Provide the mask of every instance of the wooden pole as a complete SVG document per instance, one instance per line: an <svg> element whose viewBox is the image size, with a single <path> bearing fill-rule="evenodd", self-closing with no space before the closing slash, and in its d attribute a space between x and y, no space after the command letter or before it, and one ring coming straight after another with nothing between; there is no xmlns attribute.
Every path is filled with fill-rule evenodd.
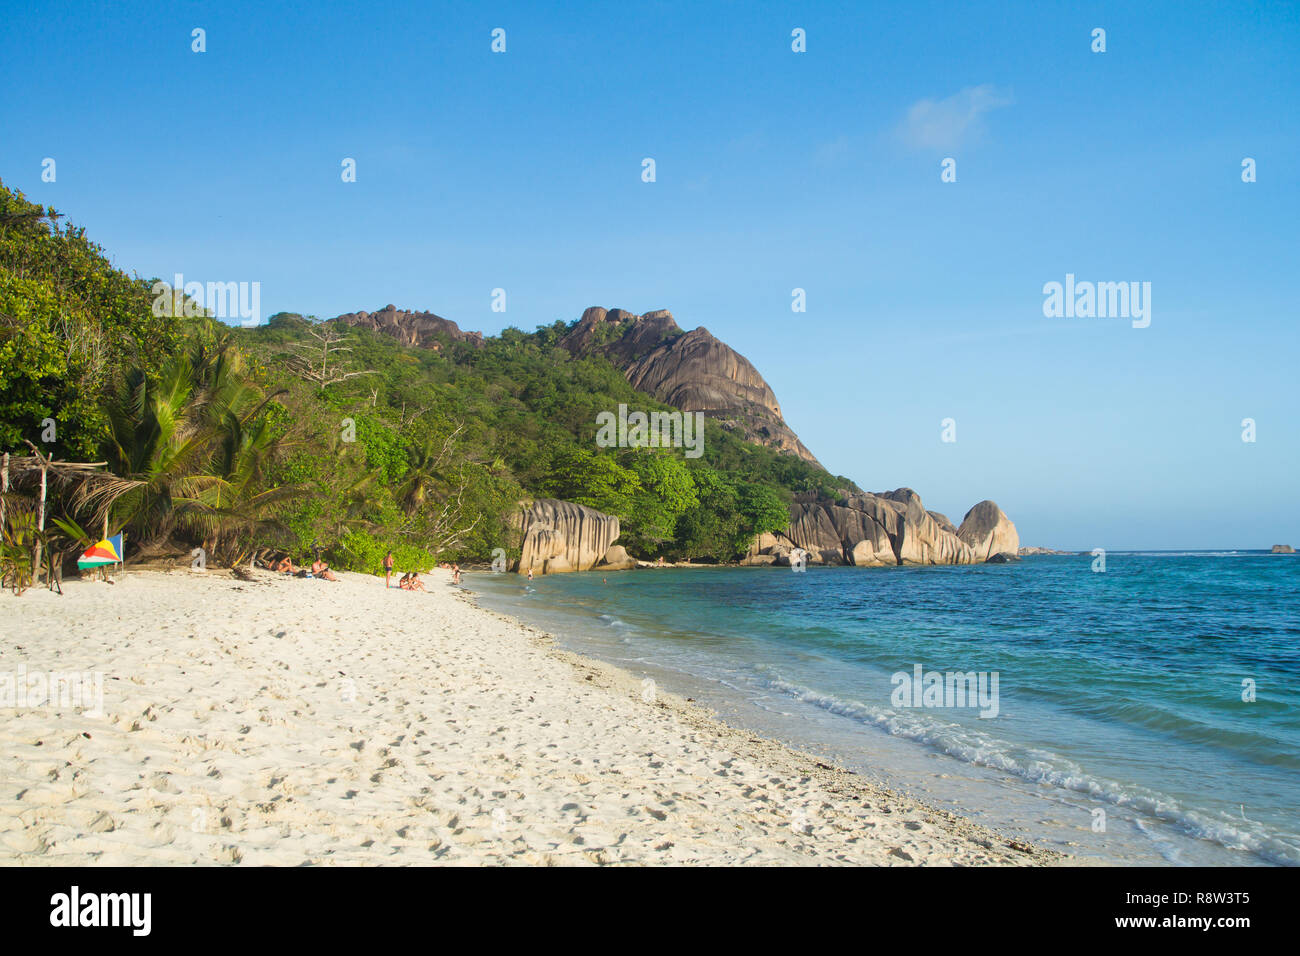
<svg viewBox="0 0 1300 956"><path fill-rule="evenodd" d="M37 533L38 537L35 543L33 576L32 581L33 586L39 583L41 575L42 542L40 536L44 532L45 520L45 509L47 490L47 475L49 460L38 454L41 470L40 492L38 510Z"/></svg>
<svg viewBox="0 0 1300 956"><path fill-rule="evenodd" d="M9 489L9 464L10 456L9 452L4 452L2 468L0 468L0 492L7 493ZM0 497L0 531L2 531L6 517L6 503L4 499Z"/></svg>

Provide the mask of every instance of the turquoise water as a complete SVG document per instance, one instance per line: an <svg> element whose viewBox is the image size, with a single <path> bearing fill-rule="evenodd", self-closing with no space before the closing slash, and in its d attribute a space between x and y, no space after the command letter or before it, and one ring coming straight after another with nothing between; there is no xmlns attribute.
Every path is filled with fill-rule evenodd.
<svg viewBox="0 0 1300 956"><path fill-rule="evenodd" d="M1099 861L1180 864L1299 864L1300 855L1300 557L1247 552L1111 553L1104 573L1093 572L1091 555L1032 557L1011 565L875 569L811 568L803 574L774 568L675 569L548 576L528 584L514 575L473 574L466 582L483 603L549 629L574 650L604 658L715 708L727 720L824 755L879 781L1016 834ZM894 674L913 675L918 664L925 671L997 674L996 717L971 706L903 706ZM1242 701L1245 680L1254 681L1255 701Z"/></svg>

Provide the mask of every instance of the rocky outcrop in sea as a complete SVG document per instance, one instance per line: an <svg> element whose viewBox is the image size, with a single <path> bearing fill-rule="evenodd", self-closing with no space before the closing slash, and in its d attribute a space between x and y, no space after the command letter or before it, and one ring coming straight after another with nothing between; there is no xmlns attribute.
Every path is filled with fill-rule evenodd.
<svg viewBox="0 0 1300 956"><path fill-rule="evenodd" d="M521 573L533 572L542 574L590 570L599 566L607 566L612 570L635 566L635 562L622 547L613 545L620 533L619 518L583 505L556 499L533 499L522 503L514 518L514 527L520 534L520 558L513 569Z"/></svg>
<svg viewBox="0 0 1300 956"><path fill-rule="evenodd" d="M1000 555L1017 556L1020 541L1014 525L993 501L984 500L969 510L958 529L942 513L926 511L917 492L903 488L888 492L854 494L838 501L808 500L794 502L791 524L783 534L759 536L743 564L789 564L794 548L807 552L807 563L865 566L967 564L987 562Z"/></svg>

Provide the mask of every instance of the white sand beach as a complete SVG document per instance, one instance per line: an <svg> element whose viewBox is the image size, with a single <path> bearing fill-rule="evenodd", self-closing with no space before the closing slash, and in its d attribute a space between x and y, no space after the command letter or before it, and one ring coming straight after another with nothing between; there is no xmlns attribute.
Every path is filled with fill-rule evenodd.
<svg viewBox="0 0 1300 956"><path fill-rule="evenodd" d="M429 594L385 590L381 579L345 573L337 584L257 572L250 582L221 571L130 571L114 584L68 581L62 597L43 590L0 595L0 673L10 681L53 672L102 672L102 717L60 703L0 701L0 865L299 864L711 864L1028 865L1058 862L1060 855L1009 840L969 821L867 784L861 778L718 721L700 707L662 693L644 694L641 682L615 668L558 649L549 636L479 607L441 571L425 576Z"/></svg>

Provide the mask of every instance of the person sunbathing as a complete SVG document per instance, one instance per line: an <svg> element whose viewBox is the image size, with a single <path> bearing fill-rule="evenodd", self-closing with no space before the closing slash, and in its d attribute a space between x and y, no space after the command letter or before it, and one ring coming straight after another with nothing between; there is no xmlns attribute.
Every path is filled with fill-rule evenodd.
<svg viewBox="0 0 1300 956"><path fill-rule="evenodd" d="M409 590L414 591L424 591L426 590L417 572L411 572L411 579L409 585Z"/></svg>
<svg viewBox="0 0 1300 956"><path fill-rule="evenodd" d="M302 569L293 565L287 553L280 559L272 563L270 570L281 573L296 573Z"/></svg>
<svg viewBox="0 0 1300 956"><path fill-rule="evenodd" d="M399 588L403 590L411 590L410 583L411 573L407 573L403 574L399 582Z"/></svg>
<svg viewBox="0 0 1300 956"><path fill-rule="evenodd" d="M317 556L311 567L312 575L317 578L321 578L330 581L337 581L338 579L329 568L330 567Z"/></svg>

